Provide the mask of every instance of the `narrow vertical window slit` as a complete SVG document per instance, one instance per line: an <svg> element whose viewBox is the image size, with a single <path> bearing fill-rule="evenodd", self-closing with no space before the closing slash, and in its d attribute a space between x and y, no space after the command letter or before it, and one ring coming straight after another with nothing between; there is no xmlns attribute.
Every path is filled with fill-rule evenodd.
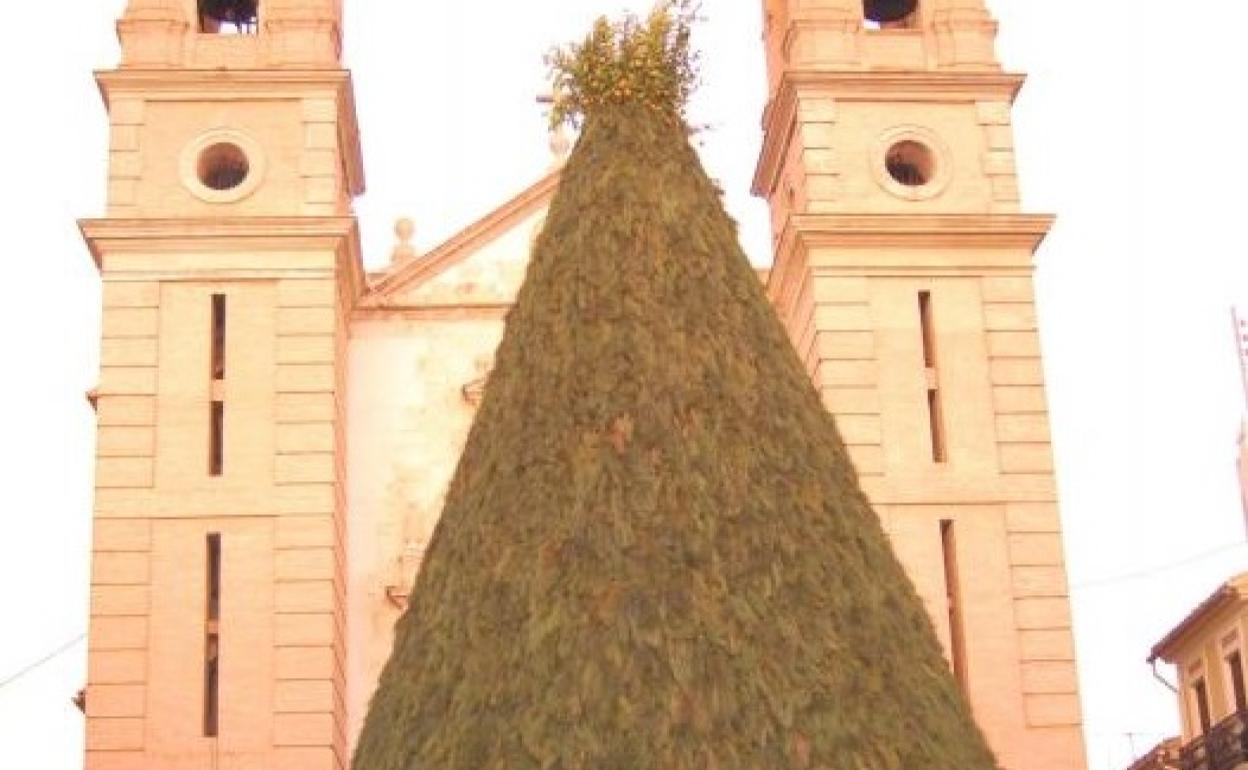
<svg viewBox="0 0 1248 770"><path fill-rule="evenodd" d="M211 326L211 376L215 381L225 378L226 306L226 296L222 294L213 294L212 299Z"/></svg>
<svg viewBox="0 0 1248 770"><path fill-rule="evenodd" d="M932 453L932 460L936 463L947 463L947 452L943 427L943 411L939 391L933 388L928 390L928 407Z"/></svg>
<svg viewBox="0 0 1248 770"><path fill-rule="evenodd" d="M930 291L919 291L918 296L919 313L923 350L923 357L925 366L934 368L936 364L934 327L932 321L932 307Z"/></svg>
<svg viewBox="0 0 1248 770"><path fill-rule="evenodd" d="M964 693L968 693L968 682L966 664L965 636L960 587L960 580L957 556L955 526L953 520L941 520L940 525L940 533L942 550L950 636L950 652L951 664L955 677Z"/></svg>
<svg viewBox="0 0 1248 770"><path fill-rule="evenodd" d="M936 337L934 328L931 295L930 291L919 291L918 296L918 308L925 379L926 383L932 460L936 463L945 463L948 459L942 402L937 369Z"/></svg>
<svg viewBox="0 0 1248 770"><path fill-rule="evenodd" d="M218 532L207 535L206 570L205 651L204 674L203 731L206 737L218 736L219 722L219 672L221 583L221 536Z"/></svg>
<svg viewBox="0 0 1248 770"><path fill-rule="evenodd" d="M212 401L210 407L209 465L209 476L221 476L223 472L224 432L224 403L220 401Z"/></svg>

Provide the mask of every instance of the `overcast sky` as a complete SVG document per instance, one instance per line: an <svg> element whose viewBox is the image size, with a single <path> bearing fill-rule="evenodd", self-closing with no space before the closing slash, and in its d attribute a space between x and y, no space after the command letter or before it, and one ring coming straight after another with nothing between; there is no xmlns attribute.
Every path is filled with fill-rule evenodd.
<svg viewBox="0 0 1248 770"><path fill-rule="evenodd" d="M1243 406L1228 307L1248 294L1248 65L1248 5L1241 0L1204 0L1188 19L1161 0L990 0L1001 25L999 52L1008 69L1032 75L1014 114L1025 210L1059 214L1058 226L1038 256L1038 295L1075 618L1091 770L1117 770L1177 727L1174 700L1142 663L1151 645L1224 578L1248 566L1248 551L1234 477L1235 441ZM12 15L0 62L5 107L0 133L7 151L3 188L6 291L0 312L6 364L0 372L0 457L6 502L0 516L0 682L85 632L94 422L82 395L98 377L98 281L74 220L103 213L107 124L90 72L117 62L113 24L123 0L42 0ZM359 204L369 268L385 264L395 216L415 218L418 246L428 249L535 180L549 165L543 117L534 97L545 88L541 57L551 44L577 36L595 15L631 5L620 0L480 0L474 3L419 3L408 0L347 0L347 56L356 78L369 190ZM712 126L702 137L705 164L726 189L748 251L761 264L770 258L765 206L748 198L764 98L758 2L703 0L709 20L698 33L706 80L695 105L695 119ZM7 765L35 770L80 768L83 720L68 700L86 679L81 642L0 690L0 741Z"/></svg>

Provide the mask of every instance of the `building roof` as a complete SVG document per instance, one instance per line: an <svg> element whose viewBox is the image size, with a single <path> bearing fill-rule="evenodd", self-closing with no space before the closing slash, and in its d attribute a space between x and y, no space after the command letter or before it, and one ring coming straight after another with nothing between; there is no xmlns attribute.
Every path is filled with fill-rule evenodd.
<svg viewBox="0 0 1248 770"><path fill-rule="evenodd" d="M562 170L561 163L510 199L460 231L429 252L397 260L382 270L368 274L368 286L359 306L366 308L386 307L398 295L428 282L477 253L483 246L538 209L549 206L557 190ZM764 286L770 277L771 268L754 268Z"/></svg>
<svg viewBox="0 0 1248 770"><path fill-rule="evenodd" d="M362 303L365 307L382 305L391 297L399 292L424 283L475 253L480 247L535 210L549 205L558 186L562 167L558 167L552 170L514 197L456 234L430 252L396 262L374 278Z"/></svg>
<svg viewBox="0 0 1248 770"><path fill-rule="evenodd" d="M1173 737L1161 742L1146 754L1132 763L1126 770L1178 770L1178 756L1181 743L1179 738Z"/></svg>
<svg viewBox="0 0 1248 770"><path fill-rule="evenodd" d="M1248 571L1234 576L1219 587L1158 642L1154 645L1147 660L1151 664L1159 658L1173 663L1170 657L1176 647L1188 633L1203 621L1225 608L1248 597Z"/></svg>

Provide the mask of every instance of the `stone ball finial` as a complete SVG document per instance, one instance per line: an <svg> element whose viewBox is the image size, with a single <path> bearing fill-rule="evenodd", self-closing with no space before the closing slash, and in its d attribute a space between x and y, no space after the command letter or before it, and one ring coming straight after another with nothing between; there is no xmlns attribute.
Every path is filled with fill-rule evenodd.
<svg viewBox="0 0 1248 770"><path fill-rule="evenodd" d="M411 242L415 233L415 226L413 220L403 216L396 221L394 230L397 241L392 253L392 263L413 258L417 255L415 249Z"/></svg>

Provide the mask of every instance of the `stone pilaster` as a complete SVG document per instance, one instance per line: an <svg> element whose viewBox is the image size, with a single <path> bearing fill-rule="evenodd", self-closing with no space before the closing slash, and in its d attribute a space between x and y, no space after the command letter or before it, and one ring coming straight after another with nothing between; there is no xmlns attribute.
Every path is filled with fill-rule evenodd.
<svg viewBox="0 0 1248 770"><path fill-rule="evenodd" d="M1000 70L995 53L995 41L998 25L987 9L983 0L936 0L937 4L932 19L935 32L937 66L942 69L981 70Z"/></svg>
<svg viewBox="0 0 1248 770"><path fill-rule="evenodd" d="M333 0L268 0L261 21L269 41L269 61L271 66L297 68L339 67L342 46L340 5Z"/></svg>
<svg viewBox="0 0 1248 770"><path fill-rule="evenodd" d="M176 67L182 64L184 55L186 38L191 29L191 21L187 16L183 6L178 0L130 0L125 13L116 25L121 46L123 67L144 68Z"/></svg>

